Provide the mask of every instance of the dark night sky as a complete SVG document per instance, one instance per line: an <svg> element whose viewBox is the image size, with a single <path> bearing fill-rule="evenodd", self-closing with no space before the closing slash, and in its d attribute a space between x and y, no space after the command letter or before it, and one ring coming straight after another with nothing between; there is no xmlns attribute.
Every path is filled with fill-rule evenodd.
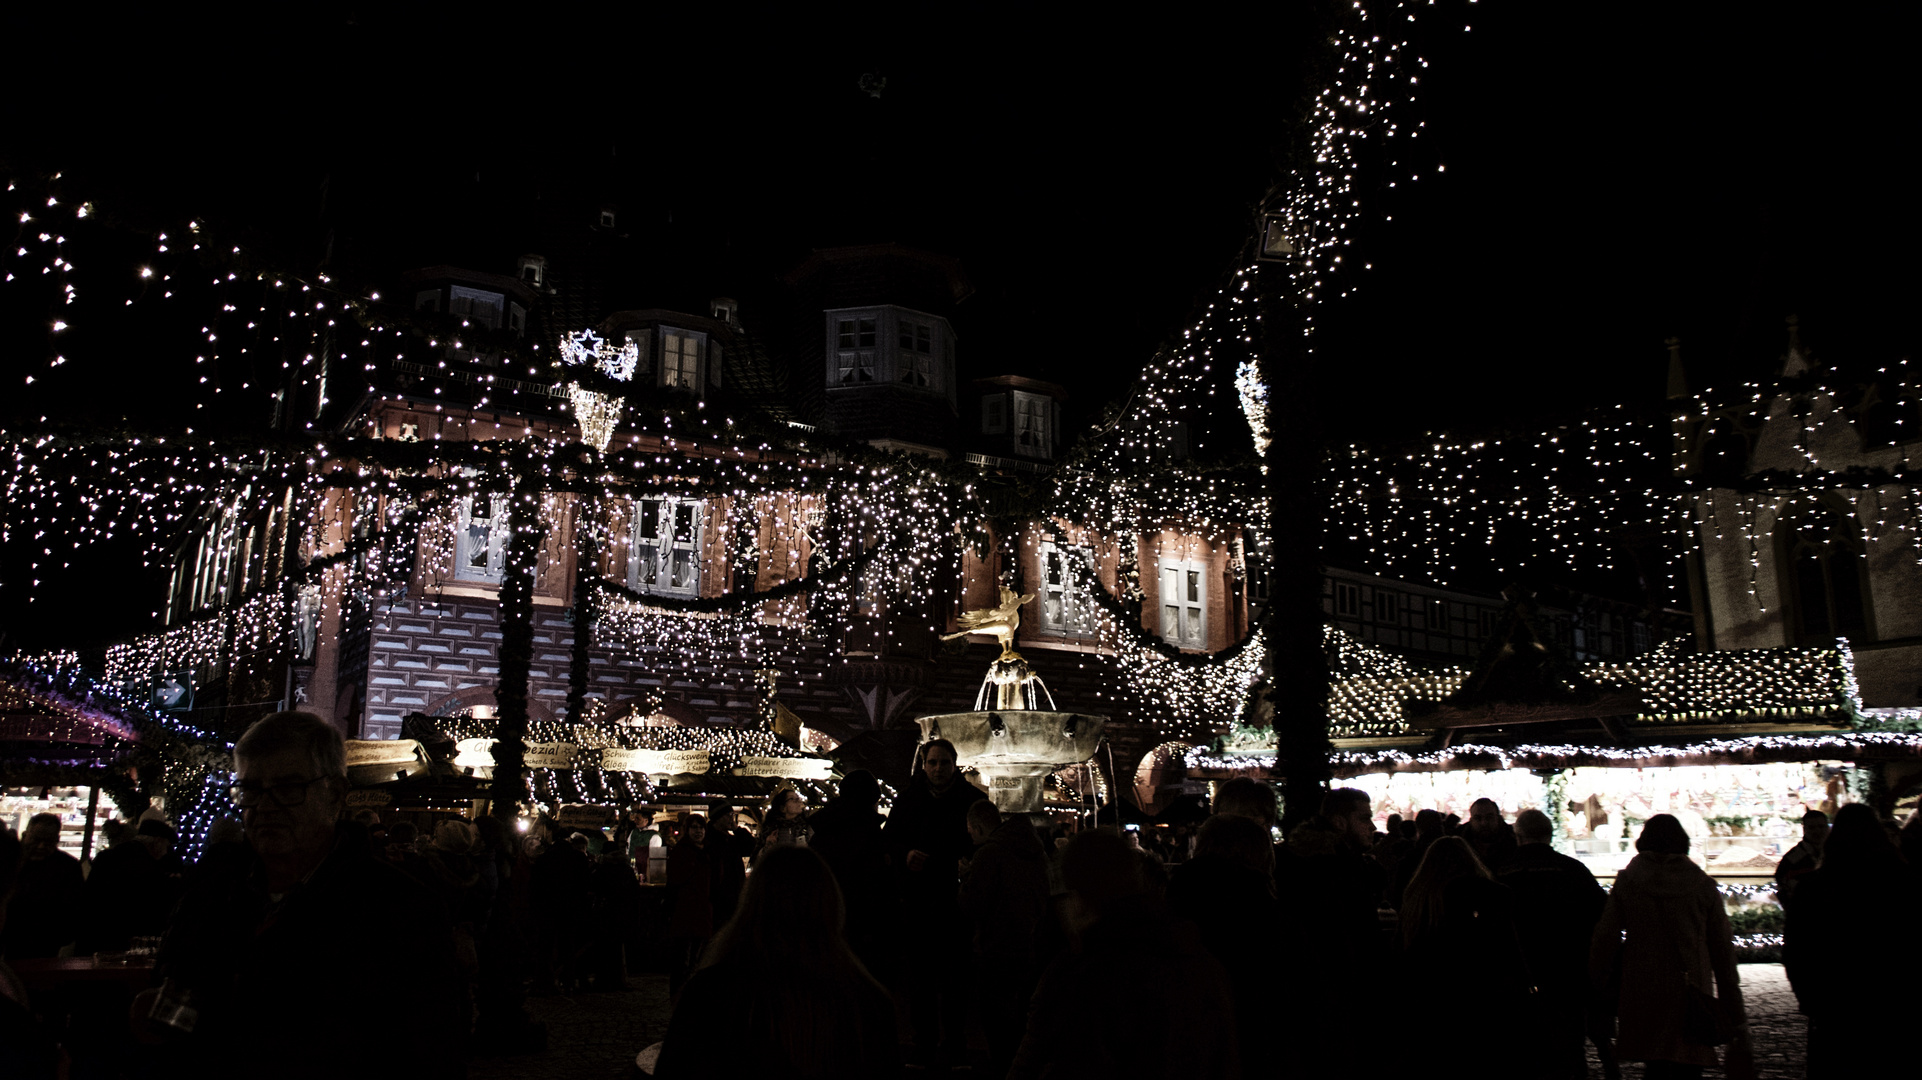
<svg viewBox="0 0 1922 1080"><path fill-rule="evenodd" d="M298 270L316 266L331 227L339 276L379 280L404 267L451 261L507 273L520 250L515 225L541 200L608 198L702 289L752 299L813 246L895 240L960 255L979 289L957 318L969 366L1059 378L1085 399L1110 398L1232 266L1273 169L1298 74L1298 27L1243 22L1098 24L1004 13L959 19L746 21L733 14L532 14L533 23L465 12L447 19L338 5L272 5L215 20L145 8L109 26L69 5L0 17L12 50L0 83L0 164L65 172L97 201L158 222L195 214L240 229ZM1660 5L1449 1L1419 9L1418 48L1432 61L1412 117L1427 122L1423 139L1398 151L1431 176L1393 191L1363 190L1372 219L1358 239L1358 295L1322 312L1331 433L1367 437L1505 421L1524 426L1589 405L1658 399L1665 370L1664 336L1681 335L1697 383L1764 377L1783 347L1782 317L1799 311L1807 340L1832 361L1873 366L1913 351L1916 333L1915 95L1906 76L1913 18L1820 5L1679 18ZM879 99L855 87L867 71L887 76Z"/></svg>

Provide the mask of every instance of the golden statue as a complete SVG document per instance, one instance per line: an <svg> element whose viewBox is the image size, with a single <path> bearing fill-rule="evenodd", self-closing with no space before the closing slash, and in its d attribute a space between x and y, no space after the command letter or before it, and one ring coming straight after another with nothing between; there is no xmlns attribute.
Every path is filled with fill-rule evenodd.
<svg viewBox="0 0 1922 1080"><path fill-rule="evenodd" d="M965 636L971 633L992 633L1002 647L1001 659L1017 656L1012 647L1016 631L1020 624L1018 609L1035 598L1035 594L1019 594L1005 586L1000 586L1000 603L997 607L965 611L958 619L963 629L955 633L942 635L941 640L945 641Z"/></svg>

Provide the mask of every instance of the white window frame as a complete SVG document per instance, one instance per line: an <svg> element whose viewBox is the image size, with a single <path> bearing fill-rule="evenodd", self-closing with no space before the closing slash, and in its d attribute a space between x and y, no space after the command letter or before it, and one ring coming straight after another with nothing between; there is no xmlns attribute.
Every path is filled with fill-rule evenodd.
<svg viewBox="0 0 1922 1080"><path fill-rule="evenodd" d="M1071 636L1091 636L1098 630L1093 600L1085 580L1074 571L1072 560L1080 559L1083 565L1089 565L1087 548L1073 545L1065 547L1050 540L1040 542L1036 576L1038 599L1036 624L1041 632Z"/></svg>
<svg viewBox="0 0 1922 1080"><path fill-rule="evenodd" d="M1207 602L1209 565L1204 561L1164 558L1159 563L1158 630L1162 641L1184 649L1206 651L1208 640Z"/></svg>
<svg viewBox="0 0 1922 1080"><path fill-rule="evenodd" d="M505 554L511 533L509 495L502 493L464 496L460 503L456 522L454 580L493 583L499 583L503 575ZM483 516L475 517L476 501L486 499Z"/></svg>
<svg viewBox="0 0 1922 1080"><path fill-rule="evenodd" d="M1023 451L1034 456L1052 458L1051 422L1052 400L1046 396L1017 390L1012 392L1013 400L1012 426L1017 446Z"/></svg>
<svg viewBox="0 0 1922 1080"><path fill-rule="evenodd" d="M703 369L708 353L707 335L702 332L686 330L662 325L660 329L660 386L682 389L701 394L705 379ZM694 354L690 362L687 351L691 345Z"/></svg>
<svg viewBox="0 0 1922 1080"><path fill-rule="evenodd" d="M880 332L879 313L834 315L837 369L834 386L872 385L878 378L878 343Z"/></svg>
<svg viewBox="0 0 1922 1080"><path fill-rule="evenodd" d="M638 499L635 503L629 554L628 585L637 592L691 598L699 595L702 566L702 546L706 510L703 500L664 496ZM684 514L688 525L686 531L678 530L677 525Z"/></svg>
<svg viewBox="0 0 1922 1080"><path fill-rule="evenodd" d="M923 389L936 389L936 369L934 362L939 332L931 322L896 316L897 364L897 382Z"/></svg>

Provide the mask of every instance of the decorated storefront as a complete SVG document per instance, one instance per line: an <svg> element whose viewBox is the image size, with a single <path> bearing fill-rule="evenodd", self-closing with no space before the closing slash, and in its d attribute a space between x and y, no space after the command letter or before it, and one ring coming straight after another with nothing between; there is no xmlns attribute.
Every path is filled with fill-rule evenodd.
<svg viewBox="0 0 1922 1080"><path fill-rule="evenodd" d="M229 808L225 790L230 782L230 748L222 741L84 678L73 656L0 661L0 821L18 831L36 814L53 813L62 820L60 847L79 858L100 849L99 827L115 817L130 820L155 809L175 824L181 849L190 858L197 855L209 825Z"/></svg>

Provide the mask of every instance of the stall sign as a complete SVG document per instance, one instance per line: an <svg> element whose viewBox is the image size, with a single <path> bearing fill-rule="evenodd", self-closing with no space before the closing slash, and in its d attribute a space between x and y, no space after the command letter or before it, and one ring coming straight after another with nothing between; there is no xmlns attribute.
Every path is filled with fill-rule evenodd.
<svg viewBox="0 0 1922 1080"><path fill-rule="evenodd" d="M411 764L417 760L421 745L418 741L410 739L391 740L347 740L345 744L346 762L348 767L390 764Z"/></svg>
<svg viewBox="0 0 1922 1080"><path fill-rule="evenodd" d="M456 745L456 755L452 763L457 767L470 768L490 768L495 764L491 748L496 739L483 737L459 740Z"/></svg>
<svg viewBox="0 0 1922 1080"><path fill-rule="evenodd" d="M617 809L613 806L597 805L571 804L560 807L556 820L563 828L581 828L600 829L614 824L618 819Z"/></svg>
<svg viewBox="0 0 1922 1080"><path fill-rule="evenodd" d="M792 779L825 780L831 777L832 762L826 759L814 758L785 758L745 756L740 767L736 771L738 775L788 778Z"/></svg>
<svg viewBox="0 0 1922 1080"><path fill-rule="evenodd" d="M577 744L557 742L529 742L524 744L525 748L524 764L530 768L573 768L580 749Z"/></svg>
<svg viewBox="0 0 1922 1080"><path fill-rule="evenodd" d="M706 750L609 749L602 750L602 769L610 771L620 771L653 774L705 774L711 769L710 753Z"/></svg>
<svg viewBox="0 0 1922 1080"><path fill-rule="evenodd" d="M580 748L577 744L556 742L528 742L524 744L524 765L529 768L573 768ZM496 739L482 737L460 740L456 745L455 766L465 768L488 768L496 764L491 749Z"/></svg>
<svg viewBox="0 0 1922 1080"><path fill-rule="evenodd" d="M393 800L389 793L378 789L358 789L347 792L346 807L353 810L364 809L378 809L390 806Z"/></svg>

